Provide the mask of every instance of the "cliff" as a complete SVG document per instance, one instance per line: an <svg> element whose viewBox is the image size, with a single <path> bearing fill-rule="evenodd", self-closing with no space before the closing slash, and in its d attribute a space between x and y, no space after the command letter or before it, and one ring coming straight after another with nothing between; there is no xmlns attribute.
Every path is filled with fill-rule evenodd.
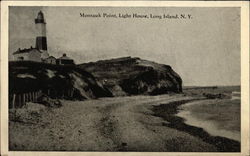
<svg viewBox="0 0 250 156"><path fill-rule="evenodd" d="M182 92L182 81L180 77L170 66L149 61L138 58L124 57L125 58L120 58L87 63L81 64L77 66L62 66L28 61L12 62L9 63L9 94L17 93L15 94L32 92L40 90L45 94L52 98L78 99L78 100L99 98L100 97L122 96L129 95L138 95L142 94L147 95L154 95L170 93L178 93Z"/></svg>
<svg viewBox="0 0 250 156"><path fill-rule="evenodd" d="M93 75L85 71L74 66L62 66L42 63L23 61L18 62L9 62L9 94L18 93L25 93L32 92L40 90L45 94L46 94L53 98L77 99L81 100L82 99L91 99L95 98L102 97L112 96L112 93L107 89L97 82Z"/></svg>
<svg viewBox="0 0 250 156"><path fill-rule="evenodd" d="M103 60L95 62L86 63L78 65L81 69L83 69L87 71L94 75L94 76L103 86L111 91L114 96L131 95L135 95L144 94L153 95L171 93L178 93L182 92L182 80L178 74L168 65L160 64L138 58L126 57L122 58L113 59L107 60Z"/></svg>

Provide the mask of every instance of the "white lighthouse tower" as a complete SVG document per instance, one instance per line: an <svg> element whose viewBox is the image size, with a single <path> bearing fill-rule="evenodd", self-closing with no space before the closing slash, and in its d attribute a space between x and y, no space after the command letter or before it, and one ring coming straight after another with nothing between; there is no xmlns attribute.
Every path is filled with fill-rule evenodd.
<svg viewBox="0 0 250 156"><path fill-rule="evenodd" d="M49 57L49 55L47 51L47 46L46 29L46 24L45 20L44 15L41 10L38 14L36 19L35 20L37 34L36 39L36 48L42 52L41 57L43 59L45 59Z"/></svg>

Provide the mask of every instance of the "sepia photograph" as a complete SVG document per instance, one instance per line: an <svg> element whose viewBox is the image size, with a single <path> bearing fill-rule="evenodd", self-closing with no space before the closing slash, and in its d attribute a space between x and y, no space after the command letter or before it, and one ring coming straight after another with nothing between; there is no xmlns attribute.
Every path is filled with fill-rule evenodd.
<svg viewBox="0 0 250 156"><path fill-rule="evenodd" d="M242 20L241 7L175 7L161 6L157 7L127 6L43 6L20 6L10 5L8 9L8 43L7 47L8 63L8 82L7 115L8 119L7 130L8 150L14 152L30 151L35 152L159 152L225 152L241 153L243 145L242 134L247 131L242 126L242 107L249 107L249 103L243 104L242 96L242 59L241 24Z"/></svg>

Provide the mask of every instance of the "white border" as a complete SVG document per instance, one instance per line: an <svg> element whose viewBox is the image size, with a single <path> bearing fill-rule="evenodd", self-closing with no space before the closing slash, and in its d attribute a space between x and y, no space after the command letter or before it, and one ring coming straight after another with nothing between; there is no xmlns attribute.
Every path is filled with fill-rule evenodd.
<svg viewBox="0 0 250 156"><path fill-rule="evenodd" d="M1 93L1 150L1 155L22 156L31 156L36 155L40 156L63 155L71 156L86 155L92 156L99 155L110 155L114 154L119 156L122 155L127 155L131 156L138 155L155 155L159 156L166 155L183 155L187 156L192 155L210 155L245 156L249 155L249 122L249 54L249 2L245 1L1 1L1 66ZM9 152L8 149L8 80L8 14L8 6L101 6L124 7L193 7L241 7L241 97L242 95L241 101L242 105L241 110L241 153L212 153L204 152L200 153L196 152L188 152L184 153L178 152Z"/></svg>

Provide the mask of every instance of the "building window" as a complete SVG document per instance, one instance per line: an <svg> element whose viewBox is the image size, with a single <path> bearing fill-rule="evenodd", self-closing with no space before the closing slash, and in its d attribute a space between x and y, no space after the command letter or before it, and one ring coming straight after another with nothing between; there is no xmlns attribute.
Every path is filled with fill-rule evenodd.
<svg viewBox="0 0 250 156"><path fill-rule="evenodd" d="M70 65L74 64L73 60L61 60L61 64L68 65Z"/></svg>
<svg viewBox="0 0 250 156"><path fill-rule="evenodd" d="M18 57L18 60L22 61L23 59L24 61L24 57Z"/></svg>

